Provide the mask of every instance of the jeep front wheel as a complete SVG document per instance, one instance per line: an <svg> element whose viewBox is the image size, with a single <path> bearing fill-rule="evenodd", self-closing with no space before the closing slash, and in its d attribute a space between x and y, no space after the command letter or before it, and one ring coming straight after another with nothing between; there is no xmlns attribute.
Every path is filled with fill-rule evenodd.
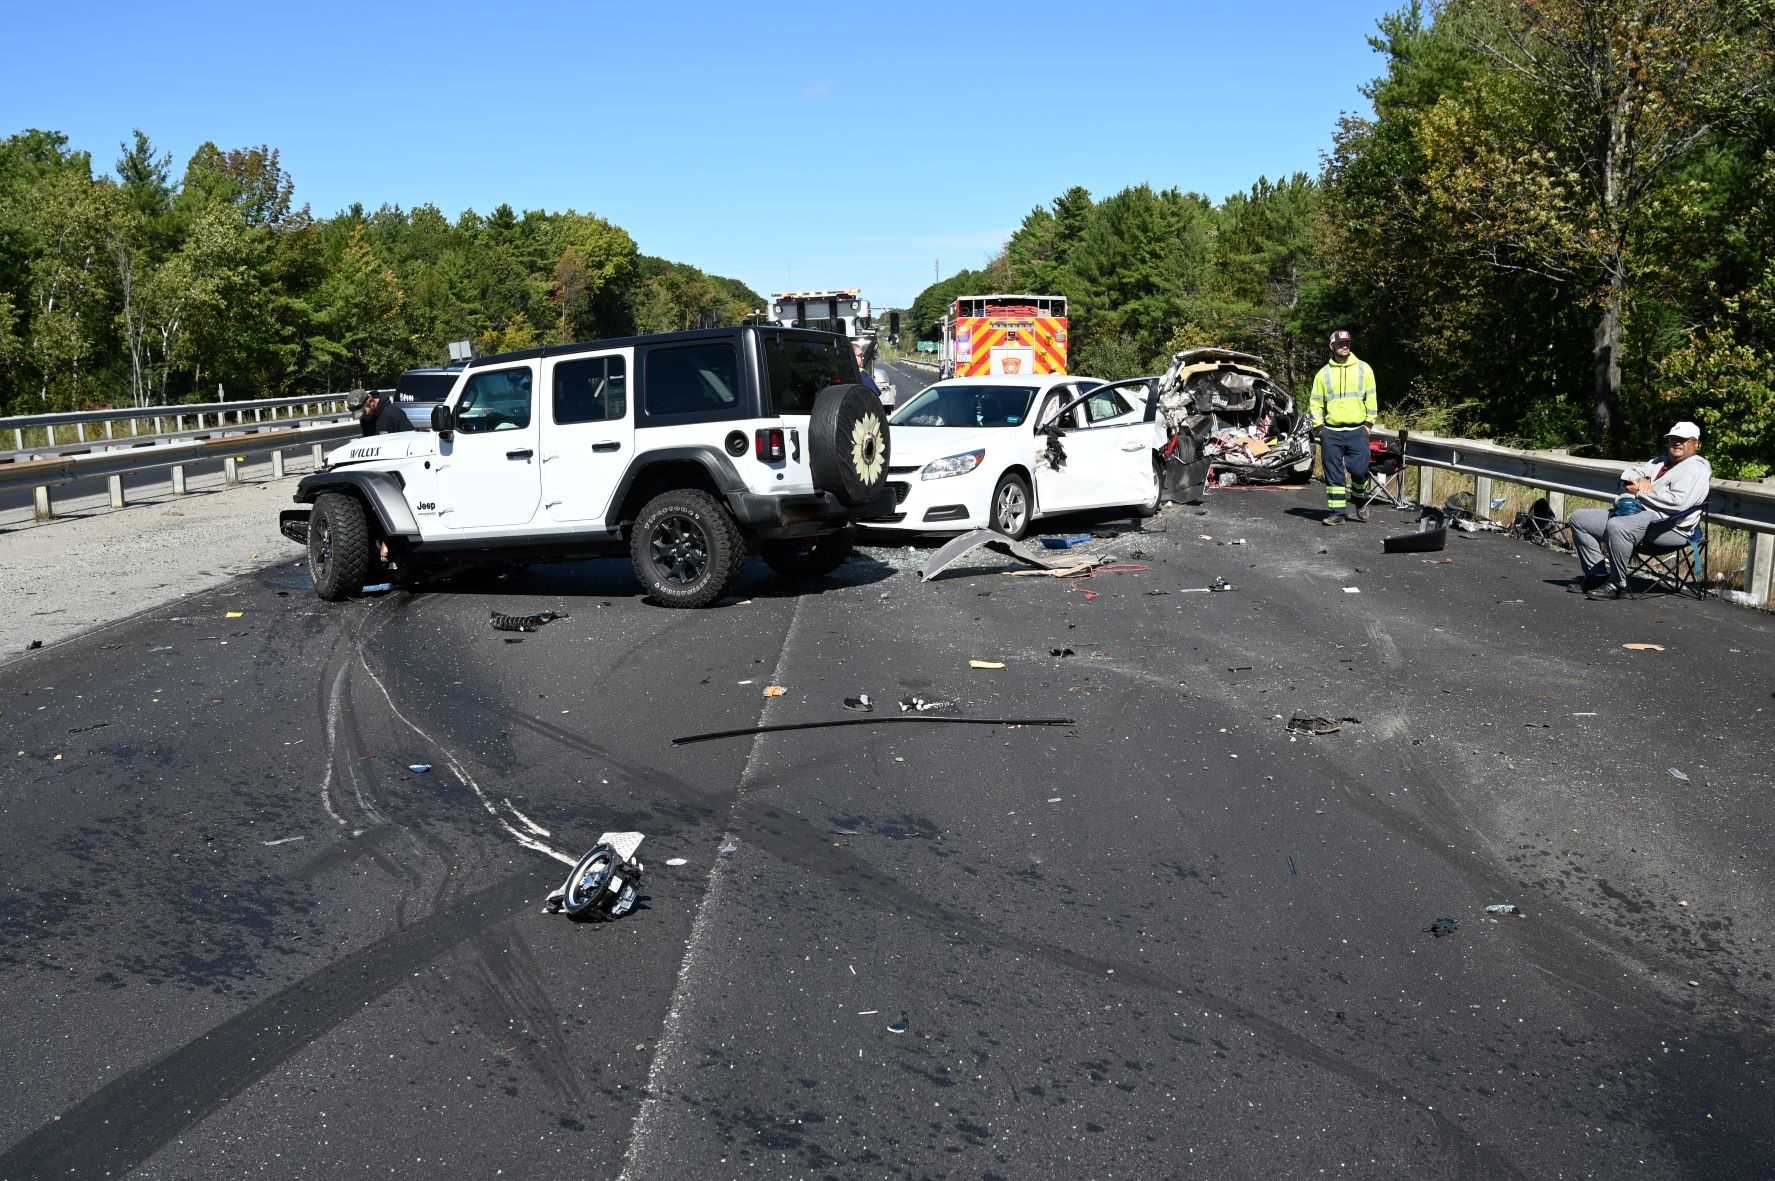
<svg viewBox="0 0 1775 1181"><path fill-rule="evenodd" d="M744 542L736 524L724 506L705 492L689 489L664 492L647 503L636 519L629 542L633 570L647 592L664 607L699 608L715 603L737 578L744 561Z"/></svg>
<svg viewBox="0 0 1775 1181"><path fill-rule="evenodd" d="M325 493L316 498L308 529L308 566L317 596L327 601L342 601L361 589L370 566L370 544L368 524L361 503L352 496L339 493Z"/></svg>
<svg viewBox="0 0 1775 1181"><path fill-rule="evenodd" d="M820 578L835 571L850 557L854 544L853 531L847 528L827 535L803 539L765 542L760 547L760 555L774 572L789 578Z"/></svg>

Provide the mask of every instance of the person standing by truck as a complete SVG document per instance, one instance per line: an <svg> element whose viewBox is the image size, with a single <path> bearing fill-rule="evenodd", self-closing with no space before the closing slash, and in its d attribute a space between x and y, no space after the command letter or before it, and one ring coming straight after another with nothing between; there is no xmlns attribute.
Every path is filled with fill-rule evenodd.
<svg viewBox="0 0 1775 1181"><path fill-rule="evenodd" d="M376 390L368 390L362 394L361 401L356 393L347 397L348 408L358 409L360 414L360 431L363 436L411 431L412 424L402 410Z"/></svg>
<svg viewBox="0 0 1775 1181"><path fill-rule="evenodd" d="M1329 527L1345 522L1350 493L1358 500L1353 515L1356 522L1367 523L1368 517L1362 502L1368 493L1369 445L1368 429L1378 420L1376 386L1372 368L1352 353L1353 335L1346 329L1338 329L1329 337L1330 360L1315 375L1309 399L1310 417L1320 439L1327 492L1327 513L1321 523Z"/></svg>

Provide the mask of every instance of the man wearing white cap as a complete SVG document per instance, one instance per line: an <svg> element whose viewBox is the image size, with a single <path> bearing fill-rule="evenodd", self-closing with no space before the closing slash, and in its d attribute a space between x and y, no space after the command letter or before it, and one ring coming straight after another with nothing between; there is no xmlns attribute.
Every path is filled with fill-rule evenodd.
<svg viewBox="0 0 1775 1181"><path fill-rule="evenodd" d="M1621 599L1627 595L1626 572L1631 568L1633 551L1649 537L1651 545L1676 547L1686 544L1710 490L1711 468L1706 459L1698 455L1700 431L1695 422L1677 422L1665 436L1664 454L1622 472L1623 489L1613 509L1585 509L1572 513L1569 521L1588 599Z"/></svg>

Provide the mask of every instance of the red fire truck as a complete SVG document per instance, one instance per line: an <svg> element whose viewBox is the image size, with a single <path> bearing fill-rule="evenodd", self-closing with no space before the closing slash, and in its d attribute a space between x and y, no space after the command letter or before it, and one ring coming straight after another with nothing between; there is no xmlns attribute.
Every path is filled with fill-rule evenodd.
<svg viewBox="0 0 1775 1181"><path fill-rule="evenodd" d="M949 318L945 320L942 368L945 376L1066 374L1068 350L1067 300L1062 295L994 294L956 298Z"/></svg>

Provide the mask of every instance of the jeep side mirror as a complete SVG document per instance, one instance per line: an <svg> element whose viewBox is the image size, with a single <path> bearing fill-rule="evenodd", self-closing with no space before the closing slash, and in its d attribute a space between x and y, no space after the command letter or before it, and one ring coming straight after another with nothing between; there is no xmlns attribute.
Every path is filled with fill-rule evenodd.
<svg viewBox="0 0 1775 1181"><path fill-rule="evenodd" d="M448 438L453 432L453 421L451 409L448 404L439 404L434 406L431 415L431 430L442 438Z"/></svg>

